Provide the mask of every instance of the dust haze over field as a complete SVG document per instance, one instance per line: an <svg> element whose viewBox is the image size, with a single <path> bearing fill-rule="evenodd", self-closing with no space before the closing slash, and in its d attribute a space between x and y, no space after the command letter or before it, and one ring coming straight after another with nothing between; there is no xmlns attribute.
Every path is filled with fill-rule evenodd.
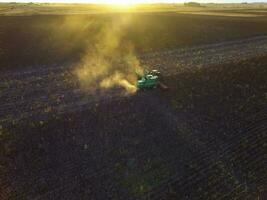
<svg viewBox="0 0 267 200"><path fill-rule="evenodd" d="M134 46L130 42L124 41L125 28L130 25L131 21L131 17L127 17L117 19L110 22L104 24L100 29L94 36L96 40L95 44L90 49L86 50L84 55L83 55L79 64L75 68L75 72L77 75L83 89L90 90L90 91L95 90L99 88L103 88L107 89L116 86L120 86L124 88L127 93L133 93L137 90L136 86L137 78L137 74L142 74L143 70L140 65L138 58L134 55ZM82 20L78 23L85 23L87 22Z"/></svg>
<svg viewBox="0 0 267 200"><path fill-rule="evenodd" d="M75 17L66 15L58 20L56 20L49 24L46 28L49 32L41 34L45 36L45 41L38 41L41 49L48 49L49 52L54 48L60 48L60 52L56 52L59 56L63 55L65 57L73 53L77 55L74 66L74 72L79 80L81 88L91 92L100 89L106 89L119 86L125 89L126 94L136 93L137 74L141 75L143 70L135 53L135 47L133 43L124 36L127 34L127 29L132 26L132 15L125 15L102 20L93 17L89 18L85 16L81 16ZM45 57L45 53L43 53L39 56ZM39 24L38 26L42 28Z"/></svg>

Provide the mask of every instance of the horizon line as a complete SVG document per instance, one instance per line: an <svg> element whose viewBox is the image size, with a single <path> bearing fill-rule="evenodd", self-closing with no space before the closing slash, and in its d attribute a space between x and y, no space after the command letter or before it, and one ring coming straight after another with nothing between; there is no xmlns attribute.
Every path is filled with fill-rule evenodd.
<svg viewBox="0 0 267 200"><path fill-rule="evenodd" d="M231 2L229 1L223 2L223 0L220 2L215 2L209 1L205 2L190 0L189 1L175 2L143 2L133 3L130 5L148 5L155 4L153 5L162 4L182 4L192 2L203 4L245 4L243 3L252 4L267 4L267 0L263 1L243 1L241 0L237 2ZM98 2L100 3L94 2L87 2L83 1L77 2L63 2L59 0L59 1L56 0L52 2L52 1L47 0L33 1L24 0L20 1L8 1L2 0L4 1L0 1L0 4L4 3L8 3L13 4L11 3L22 4L79 4L98 5L114 5L111 3L104 3Z"/></svg>

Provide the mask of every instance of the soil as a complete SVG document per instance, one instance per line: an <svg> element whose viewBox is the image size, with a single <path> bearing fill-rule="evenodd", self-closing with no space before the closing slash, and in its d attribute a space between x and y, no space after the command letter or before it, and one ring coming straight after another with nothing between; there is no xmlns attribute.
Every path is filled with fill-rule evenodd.
<svg viewBox="0 0 267 200"><path fill-rule="evenodd" d="M168 91L155 90L139 91L131 96L122 97L117 89L95 95L86 93L80 90L71 72L71 66L48 68L37 68L21 71L8 71L0 76L5 80L1 85L0 168L0 199L144 199L254 199L261 198L266 190L267 176L265 164L267 120L267 71L266 67L267 61L265 45L266 37L253 39L245 43L239 41L196 48L187 49L188 53L179 51L163 52L157 56L167 57L169 63L186 60L191 55L195 58L195 49L200 49L207 52L214 52L213 57L218 55L225 57L216 62L211 62L209 55L195 62L207 61L200 67L195 67L195 63L180 65L178 72L170 65L160 64L169 68L163 76L164 83L170 87ZM141 58L148 66L151 60L151 54ZM229 51L240 58L231 57Z"/></svg>
<svg viewBox="0 0 267 200"><path fill-rule="evenodd" d="M183 14L175 12L128 13L84 14L73 14L61 12L55 15L51 14L38 15L38 6L32 6L36 10L33 15L11 16L0 16L0 71L15 69L20 69L24 70L29 67L39 67L43 65L51 66L79 60L90 51L95 51L99 36L104 27L119 26L123 20L127 22L125 27L123 28L120 40L122 41L121 48L128 44L134 47L136 55L143 55L144 53L167 50L228 41L265 35L267 34L267 16L249 17L217 16L211 16L188 14ZM51 5L45 11L60 9ZM220 12L227 11L224 7ZM264 11L264 9L260 9L257 11Z"/></svg>

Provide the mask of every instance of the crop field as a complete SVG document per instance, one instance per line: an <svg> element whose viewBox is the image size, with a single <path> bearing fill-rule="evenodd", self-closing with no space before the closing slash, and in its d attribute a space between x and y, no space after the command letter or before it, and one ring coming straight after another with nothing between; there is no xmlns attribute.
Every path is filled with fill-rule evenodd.
<svg viewBox="0 0 267 200"><path fill-rule="evenodd" d="M97 37L101 31L110 31L111 27L122 26L120 38L123 44L128 43L133 46L136 54L141 55L145 53L186 47L221 42L243 38L248 38L267 34L267 27L266 8L247 10L241 9L228 9L216 11L219 16L209 15L204 15L209 12L215 13L214 9L207 9L200 11L204 14L195 14L187 8L183 9L179 8L175 11L156 12L152 12L102 13L99 11L95 14L71 14L58 13L34 15L14 15L8 14L0 16L0 70L4 69L25 68L31 66L58 64L80 60L89 50L93 51L95 48L94 44L98 42L99 37ZM222 16L223 13L229 13L257 15L259 17L251 16ZM183 14L180 12L187 12Z"/></svg>
<svg viewBox="0 0 267 200"><path fill-rule="evenodd" d="M109 7L95 7L91 5L87 7L37 4L2 4L0 10L0 200L96 199L94 200L118 199L202 200L234 199L265 200L267 196L267 170L266 165L267 131L267 20L264 5L206 5L207 7L193 8L174 5L154 5L124 12L118 8L109 13L104 13ZM166 91L158 88L148 90L138 90L135 86L136 79L133 70L143 71L155 69L161 72L161 81L169 87Z"/></svg>

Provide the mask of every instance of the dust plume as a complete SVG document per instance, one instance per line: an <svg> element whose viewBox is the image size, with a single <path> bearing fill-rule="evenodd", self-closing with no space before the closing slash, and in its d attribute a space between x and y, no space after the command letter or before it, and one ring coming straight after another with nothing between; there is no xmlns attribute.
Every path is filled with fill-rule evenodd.
<svg viewBox="0 0 267 200"><path fill-rule="evenodd" d="M106 89L116 87L121 87L125 89L126 93L130 94L136 92L137 88L136 89L137 74L142 74L143 72L138 59L134 53L134 48L132 44L125 39L125 30L130 23L130 17L124 17L125 18L114 19L101 25L100 31L96 34L96 41L92 49L92 45L86 52L86 53L77 67L75 72L80 82L81 87L87 90Z"/></svg>

